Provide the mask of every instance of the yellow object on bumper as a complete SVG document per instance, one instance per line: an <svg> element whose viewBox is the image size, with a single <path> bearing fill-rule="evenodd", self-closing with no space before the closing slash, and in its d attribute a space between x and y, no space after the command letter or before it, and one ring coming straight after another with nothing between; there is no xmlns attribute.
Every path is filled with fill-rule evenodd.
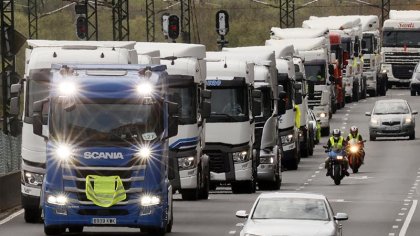
<svg viewBox="0 0 420 236"><path fill-rule="evenodd" d="M88 175L86 178L86 193L87 199L91 200L95 205L103 207L110 207L126 199L126 192L123 185L121 178L118 176L106 176ZM93 181L93 186L91 185Z"/></svg>

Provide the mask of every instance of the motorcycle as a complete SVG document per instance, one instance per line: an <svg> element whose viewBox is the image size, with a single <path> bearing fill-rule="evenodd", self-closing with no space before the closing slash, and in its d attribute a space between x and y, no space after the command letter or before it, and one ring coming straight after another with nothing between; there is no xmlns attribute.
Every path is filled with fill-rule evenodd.
<svg viewBox="0 0 420 236"><path fill-rule="evenodd" d="M330 177L335 181L333 182L337 185L341 185L341 180L343 179L345 175L344 166L345 156L346 154L344 149L330 149L326 146L323 147L326 148L325 152L328 153L329 162L329 166L327 167L330 173Z"/></svg>
<svg viewBox="0 0 420 236"><path fill-rule="evenodd" d="M355 139L353 139L348 142L346 149L346 153L349 161L349 165L353 172L354 173L358 173L358 171L363 162L362 159L364 154L363 143L366 141L359 141Z"/></svg>

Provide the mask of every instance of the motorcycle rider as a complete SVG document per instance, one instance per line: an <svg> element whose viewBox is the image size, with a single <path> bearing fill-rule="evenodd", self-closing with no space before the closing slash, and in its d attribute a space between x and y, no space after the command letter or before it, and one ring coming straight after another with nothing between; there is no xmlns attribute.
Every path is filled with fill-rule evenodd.
<svg viewBox="0 0 420 236"><path fill-rule="evenodd" d="M334 129L332 135L329 139L327 145L327 147L329 150L333 148L336 149L343 149L346 145L346 141L342 135L341 136L341 131L338 129ZM348 168L349 166L347 157L344 156L343 159L344 168L343 169L345 175L348 176L349 176ZM330 159L328 156L327 159L325 161L325 167L327 170L326 176L330 176L331 175L329 165Z"/></svg>
<svg viewBox="0 0 420 236"><path fill-rule="evenodd" d="M357 126L353 126L350 128L350 132L346 139L347 143L351 140L353 139L357 139L355 140L360 143L361 151L361 160L363 164L364 162L365 153L364 150L364 146L363 139L361 135L358 131L358 127Z"/></svg>

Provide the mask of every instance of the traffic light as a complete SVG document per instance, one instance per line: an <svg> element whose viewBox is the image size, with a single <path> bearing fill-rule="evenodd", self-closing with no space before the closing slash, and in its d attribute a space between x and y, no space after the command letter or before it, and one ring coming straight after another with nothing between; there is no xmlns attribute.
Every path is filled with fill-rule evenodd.
<svg viewBox="0 0 420 236"><path fill-rule="evenodd" d="M88 22L86 17L82 15L78 17L76 23L76 33L78 38L82 40L86 39L87 38L88 28Z"/></svg>
<svg viewBox="0 0 420 236"><path fill-rule="evenodd" d="M178 38L179 36L180 31L179 22L179 17L175 15L170 15L168 19L168 34L169 38L173 39L174 40Z"/></svg>

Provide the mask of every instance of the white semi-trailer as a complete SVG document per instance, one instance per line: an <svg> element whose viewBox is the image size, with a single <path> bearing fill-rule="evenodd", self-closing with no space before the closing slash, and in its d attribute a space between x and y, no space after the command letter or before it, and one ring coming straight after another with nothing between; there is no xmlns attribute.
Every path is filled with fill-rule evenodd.
<svg viewBox="0 0 420 236"><path fill-rule="evenodd" d="M402 11L390 10L390 18L384 22L382 30L382 46L381 50L382 58L382 72L387 73L388 81L388 87L395 85L399 86L402 85L408 86L414 70L415 66L420 60L420 11Z"/></svg>

